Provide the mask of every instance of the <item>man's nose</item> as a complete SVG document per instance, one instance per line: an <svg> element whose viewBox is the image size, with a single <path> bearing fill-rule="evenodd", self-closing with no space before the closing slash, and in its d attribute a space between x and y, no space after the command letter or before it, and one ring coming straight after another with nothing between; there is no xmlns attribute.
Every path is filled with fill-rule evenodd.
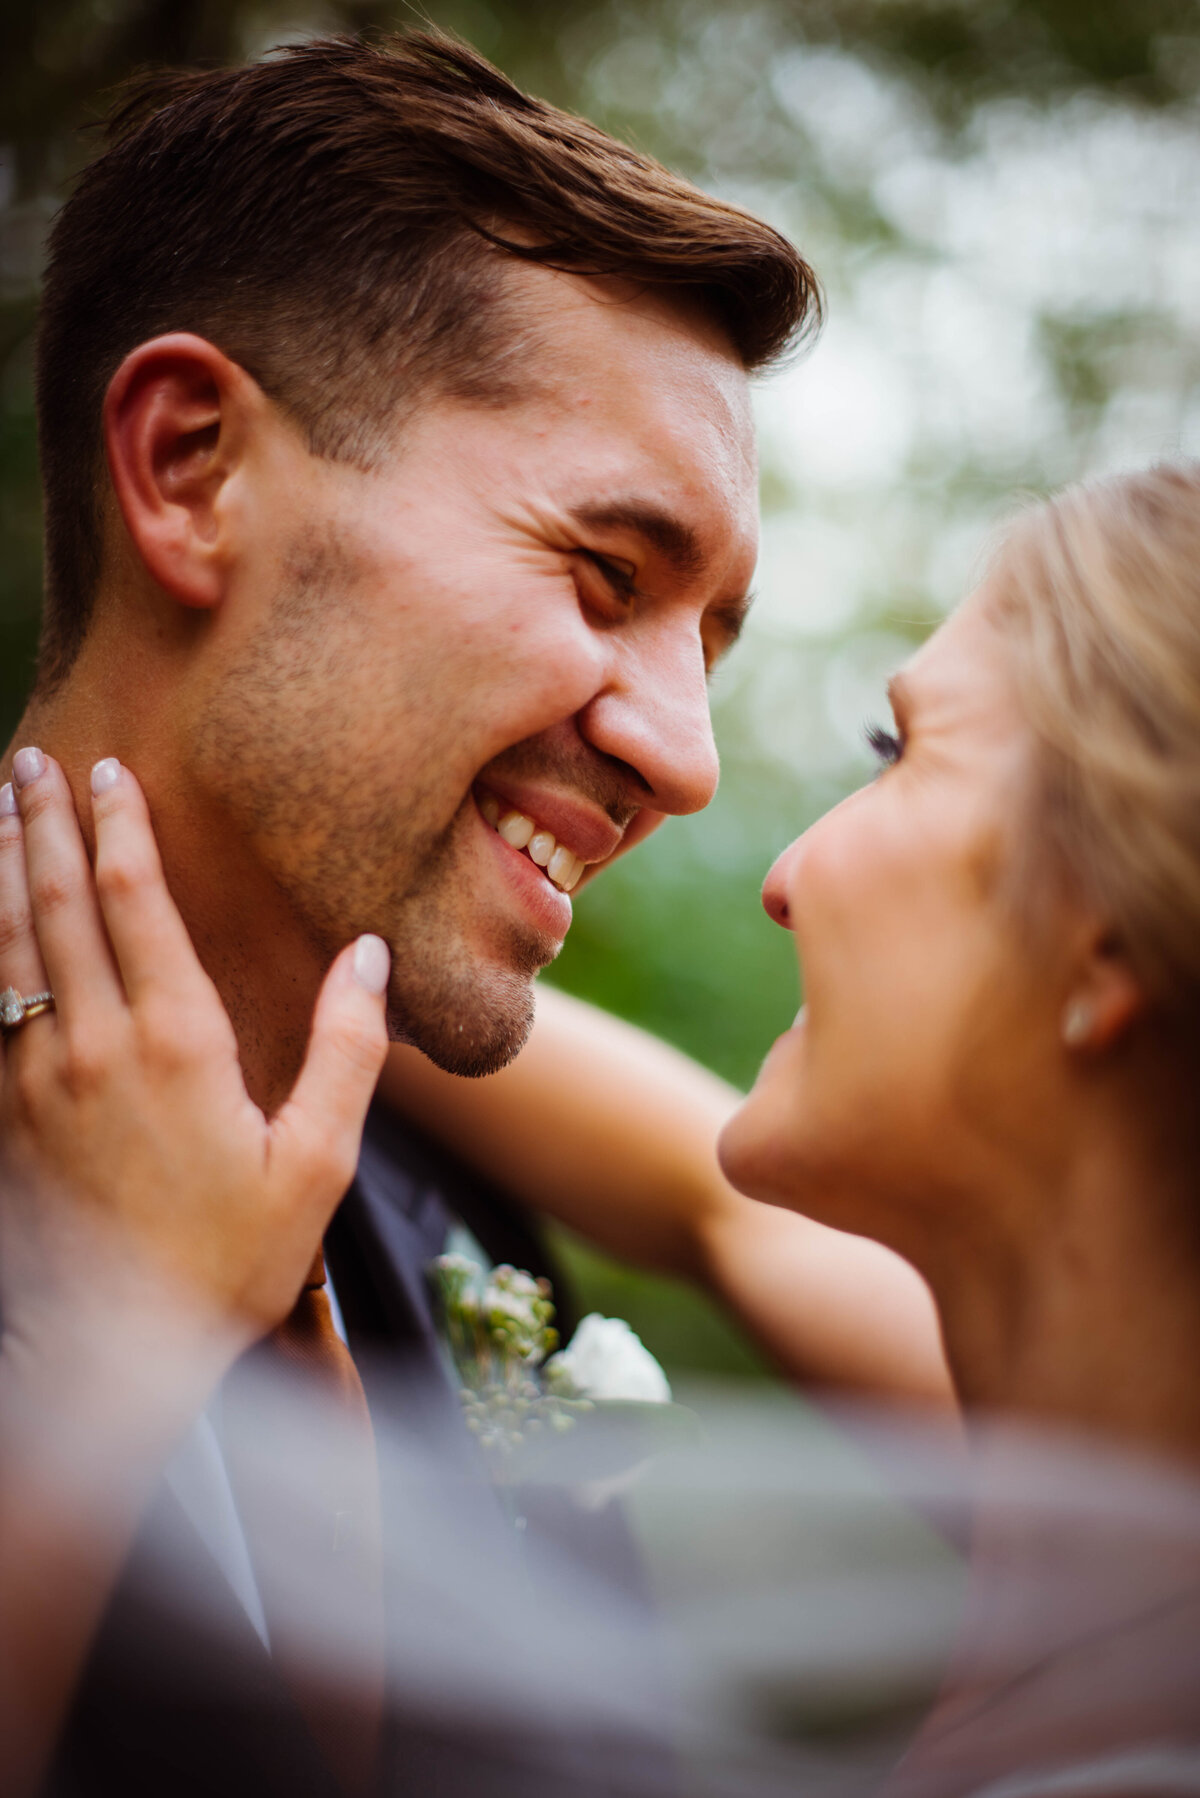
<svg viewBox="0 0 1200 1798"><path fill-rule="evenodd" d="M792 929L792 923L787 895L787 888L793 874L802 839L798 838L779 855L766 876L762 891L762 903L771 919L785 929Z"/></svg>
<svg viewBox="0 0 1200 1798"><path fill-rule="evenodd" d="M718 784L719 764L713 735L703 654L698 643L668 643L659 641L650 654L622 654L610 682L590 701L578 718L581 734L596 749L629 765L647 790L645 805L662 813L687 814L703 809L711 800Z"/></svg>

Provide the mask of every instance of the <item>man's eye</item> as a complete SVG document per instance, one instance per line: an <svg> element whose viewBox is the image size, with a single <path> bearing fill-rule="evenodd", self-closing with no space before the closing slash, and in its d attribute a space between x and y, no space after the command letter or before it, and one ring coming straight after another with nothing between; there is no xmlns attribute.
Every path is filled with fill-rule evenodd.
<svg viewBox="0 0 1200 1798"><path fill-rule="evenodd" d="M580 551L579 555L588 574L586 598L588 604L613 619L624 618L638 594L633 575L607 558L591 551Z"/></svg>
<svg viewBox="0 0 1200 1798"><path fill-rule="evenodd" d="M864 732L867 743L883 767L891 766L901 761L904 746L901 737L877 724L871 723L866 726Z"/></svg>

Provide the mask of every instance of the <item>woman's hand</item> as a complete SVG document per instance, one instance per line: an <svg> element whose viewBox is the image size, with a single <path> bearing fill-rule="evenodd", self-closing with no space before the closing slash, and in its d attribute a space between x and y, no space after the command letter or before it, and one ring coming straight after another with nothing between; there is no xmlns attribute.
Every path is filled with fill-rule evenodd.
<svg viewBox="0 0 1200 1798"><path fill-rule="evenodd" d="M0 814L0 985L27 995L51 989L57 1008L27 1021L4 1037L0 1075L0 1137L17 1190L3 1199L2 1281L6 1332L44 1328L47 1308L62 1322L109 1308L161 1313L164 1300L190 1314L201 1331L226 1337L228 1358L282 1320L294 1302L332 1212L353 1175L363 1120L387 1046L382 1002L390 961L382 940L364 936L334 962L318 1001L307 1058L289 1102L269 1121L244 1090L234 1032L167 890L143 793L133 775L114 760L97 763L92 780L96 849L94 878L65 776L53 759L23 749Z"/></svg>
<svg viewBox="0 0 1200 1798"><path fill-rule="evenodd" d="M290 1310L355 1164L363 1120L386 1049L383 1003L390 958L381 940L365 936L336 959L319 997L306 1061L289 1102L269 1121L246 1095L232 1026L197 958L165 883L145 802L135 778L113 760L98 763L92 779L96 853L93 877L67 782L53 760L25 749L14 760L14 787L0 788L0 984L27 997L50 989L57 1004L7 1033L0 1054L0 1308L0 1737L5 1743L5 1789L21 1797L40 1789L90 1638L161 1467L231 1361Z"/></svg>

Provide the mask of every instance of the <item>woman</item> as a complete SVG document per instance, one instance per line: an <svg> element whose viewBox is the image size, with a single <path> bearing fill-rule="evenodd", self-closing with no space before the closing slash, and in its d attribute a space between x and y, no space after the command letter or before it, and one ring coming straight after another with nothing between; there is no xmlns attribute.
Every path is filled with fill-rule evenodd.
<svg viewBox="0 0 1200 1798"><path fill-rule="evenodd" d="M932 1398L946 1391L936 1327L961 1402L1083 1427L1191 1460L1200 1450L1200 1250L1196 1204L1200 998L1200 469L1156 470L1070 492L1019 521L984 584L894 681L895 732L873 731L882 773L785 851L766 881L767 910L797 936L808 1002L721 1135L721 1164L736 1187L782 1211L745 1205L718 1179L703 1138L727 1101L704 1077L622 1032L590 1041L570 1003L544 1005L527 1055L491 1082L455 1083L394 1049L383 1089L528 1196L573 1220L614 1193L607 1240L655 1262L705 1274L797 1371ZM309 1068L288 1111L268 1127L239 1092L231 1036L162 889L141 798L129 773L103 763L97 777L97 874L113 965L77 838L68 899L33 911L38 936L91 935L94 969L57 982L58 1018L32 1021L7 1043L2 1105L24 1161L60 1177L56 1199L8 1229L54 1269L58 1242L85 1220L99 1242L176 1185L200 1216L218 1181L230 1222L188 1339L220 1344L202 1362L209 1379L285 1312L291 1297L263 1280L264 1215L288 1210L271 1133L342 1144L360 1120L383 1049L371 949L356 984L343 956L322 998ZM290 1285L340 1193L344 1157L321 1168L294 1162ZM178 1399L160 1422L131 1428L123 1468L151 1469L180 1425ZM42 1377L50 1403L83 1404L78 1378L53 1367ZM36 1476L3 1500L28 1533ZM203 1200L193 1170L221 1133L235 1145L207 1167ZM43 978L31 933L23 943L25 993ZM343 1071L318 1116L318 1062ZM39 1714L52 1719L70 1683L62 1676ZM8 1354L10 1406L26 1373ZM65 842L66 811L43 791ZM182 1292L192 1271L167 1270ZM98 1029L106 1005L120 1029Z"/></svg>

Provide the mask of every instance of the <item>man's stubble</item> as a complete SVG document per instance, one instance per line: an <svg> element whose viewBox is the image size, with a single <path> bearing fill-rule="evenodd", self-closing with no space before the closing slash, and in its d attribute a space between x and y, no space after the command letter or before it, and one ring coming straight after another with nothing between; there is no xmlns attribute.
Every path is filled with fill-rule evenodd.
<svg viewBox="0 0 1200 1798"><path fill-rule="evenodd" d="M474 1078L500 1070L521 1050L533 1022L532 978L548 957L542 939L495 923L485 960L470 947L469 924L474 902L468 845L479 822L470 792L447 821L439 745L455 743L454 693L431 693L430 669L410 667L395 644L373 642L347 597L360 574L353 552L333 530L308 527L294 547L262 629L225 665L190 733L195 773L252 855L284 895L301 931L324 967L352 939L366 930L382 935L394 952L387 1018L392 1038L413 1044L447 1072ZM356 695L377 719L407 721L402 757L362 726ZM436 735L412 727L425 717L436 720Z"/></svg>

